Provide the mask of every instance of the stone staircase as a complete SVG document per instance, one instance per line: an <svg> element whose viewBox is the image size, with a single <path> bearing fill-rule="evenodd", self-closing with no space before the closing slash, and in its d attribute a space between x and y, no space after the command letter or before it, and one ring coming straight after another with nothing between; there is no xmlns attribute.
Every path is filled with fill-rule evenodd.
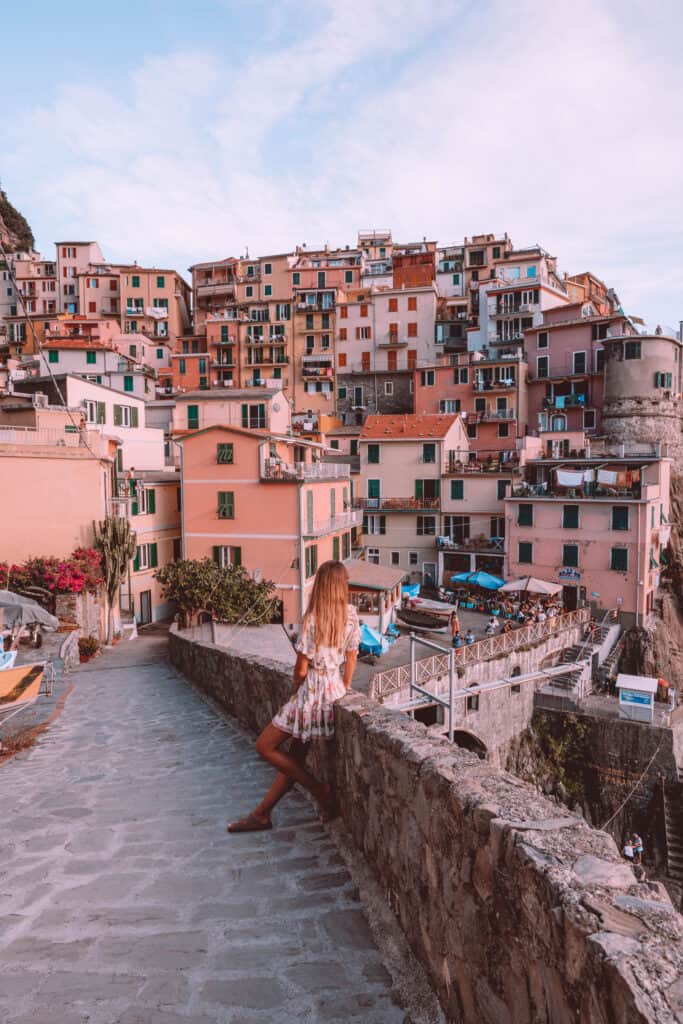
<svg viewBox="0 0 683 1024"><path fill-rule="evenodd" d="M567 671L552 678L536 695L536 702L538 706L549 709L570 711L578 709L581 696L591 691L591 676L587 674L588 665L592 660L594 653L602 648L614 630L613 626L603 624L597 627L592 642L584 641L576 643L562 652L559 665L567 665ZM613 657L612 666L619 657L622 642L621 635L616 635L613 646L604 657L598 672Z"/></svg>
<svg viewBox="0 0 683 1024"><path fill-rule="evenodd" d="M672 879L683 882L683 769L678 768L679 781L664 786L663 794L666 847L667 871Z"/></svg>

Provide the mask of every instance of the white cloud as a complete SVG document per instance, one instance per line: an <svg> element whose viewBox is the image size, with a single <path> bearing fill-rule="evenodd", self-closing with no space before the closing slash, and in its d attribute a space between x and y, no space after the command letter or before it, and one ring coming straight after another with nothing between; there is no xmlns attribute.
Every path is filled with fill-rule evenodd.
<svg viewBox="0 0 683 1024"><path fill-rule="evenodd" d="M680 132L683 77L675 43L683 18L674 2L661 5L654 14L639 0L610 3L579 0L571 7L528 2L480 6L381 0L341 5L330 0L324 5L285 4L263 29L267 45L239 60L198 51L150 56L116 92L64 85L54 88L55 100L41 109L22 112L9 173L42 165L41 174L28 174L37 212L29 212L40 237L43 210L53 236L77 233L99 238L108 256L177 265L243 251L280 251L302 241L352 242L358 226L392 226L397 237L437 237L446 242L481 230L508 230L517 243L540 242L560 257L564 270L592 269L615 285L629 309L677 320L681 211L675 173L683 158ZM279 44L285 9L304 29L309 12L315 27L287 44Z"/></svg>

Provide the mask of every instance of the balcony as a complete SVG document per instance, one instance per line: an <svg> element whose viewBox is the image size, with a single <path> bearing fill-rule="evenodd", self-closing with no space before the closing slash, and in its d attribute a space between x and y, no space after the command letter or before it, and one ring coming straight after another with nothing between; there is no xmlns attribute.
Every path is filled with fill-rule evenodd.
<svg viewBox="0 0 683 1024"><path fill-rule="evenodd" d="M397 334L390 334L381 339L377 339L375 343L376 347L382 349L400 349L407 347L410 343L410 339L405 337L401 337ZM417 344L417 339L413 339L414 344Z"/></svg>
<svg viewBox="0 0 683 1024"><path fill-rule="evenodd" d="M545 397L543 401L544 407L561 410L569 408L582 408L586 406L588 401L587 396L583 394L574 393L566 395L556 395L553 397Z"/></svg>
<svg viewBox="0 0 683 1024"><path fill-rule="evenodd" d="M260 378L257 380L248 380L244 382L244 387L261 388L272 390L279 390L288 387L289 383L288 378L281 378L269 377L267 378Z"/></svg>
<svg viewBox="0 0 683 1024"><path fill-rule="evenodd" d="M490 332L488 336L488 345L505 345L518 344L524 341L523 332L520 330L508 336L497 335L497 332Z"/></svg>
<svg viewBox="0 0 683 1024"><path fill-rule="evenodd" d="M346 512L340 513L335 516L320 523L313 524L312 528L304 527L303 534L304 537L318 537L341 530L349 529L362 524L363 513L359 510L353 510Z"/></svg>
<svg viewBox="0 0 683 1024"><path fill-rule="evenodd" d="M475 553L488 553L503 556L505 538L500 536L490 537L481 536L477 537L453 537L447 536L436 536L436 544L439 549Z"/></svg>
<svg viewBox="0 0 683 1024"><path fill-rule="evenodd" d="M317 366L305 362L305 356L302 360L302 374L304 378L313 378L318 379L323 378L328 379L332 379L334 375L334 369L332 365Z"/></svg>
<svg viewBox="0 0 683 1024"><path fill-rule="evenodd" d="M216 359L211 359L211 366L218 369L223 368L235 368L237 364L234 360Z"/></svg>
<svg viewBox="0 0 683 1024"><path fill-rule="evenodd" d="M540 310L540 303L523 303L510 307L504 306L489 308L489 318L508 317L513 317L523 315L532 315Z"/></svg>
<svg viewBox="0 0 683 1024"><path fill-rule="evenodd" d="M361 498L355 497L354 502L354 507L366 511L374 512L389 511L407 511L440 510L440 498L393 497Z"/></svg>
<svg viewBox="0 0 683 1024"><path fill-rule="evenodd" d="M196 293L198 297L210 296L219 294L224 295L234 295L235 286L233 281L214 281L196 284Z"/></svg>
<svg viewBox="0 0 683 1024"><path fill-rule="evenodd" d="M334 301L330 302L317 301L316 303L308 303L296 302L296 313L329 312L329 313L334 312L335 305Z"/></svg>
<svg viewBox="0 0 683 1024"><path fill-rule="evenodd" d="M608 502L639 501L643 499L643 490L640 485L633 485L629 487L621 487L598 484L591 484L575 487L561 487L552 482L530 483L524 482L518 486L514 487L510 496L513 499L564 501L571 499L573 501L604 501Z"/></svg>
<svg viewBox="0 0 683 1024"><path fill-rule="evenodd" d="M125 312L126 316L137 317L145 318L145 311L144 306L134 307L127 306Z"/></svg>
<svg viewBox="0 0 683 1024"><path fill-rule="evenodd" d="M506 409L498 410L488 409L483 411L479 411L475 414L478 415L481 422L489 422L512 421L516 418L516 413L515 409L508 408Z"/></svg>
<svg viewBox="0 0 683 1024"><path fill-rule="evenodd" d="M262 480L274 482L289 482L345 479L350 476L350 465L346 463L334 464L317 462L313 463L300 462L288 463L278 457L268 457L262 465L260 475Z"/></svg>
<svg viewBox="0 0 683 1024"><path fill-rule="evenodd" d="M508 379L480 380L474 382L474 391L478 393L484 392L507 391L516 389L516 381L509 377Z"/></svg>
<svg viewBox="0 0 683 1024"><path fill-rule="evenodd" d="M244 284L259 283L261 280L261 276L260 269L251 274L237 275L236 281L240 284Z"/></svg>
<svg viewBox="0 0 683 1024"><path fill-rule="evenodd" d="M498 474L505 473L513 473L519 469L519 455L515 452L506 453L484 451L478 452L466 451L468 452L449 451L447 455L445 466L443 471L445 475L454 475L492 473ZM500 458L503 453L506 457L504 460Z"/></svg>

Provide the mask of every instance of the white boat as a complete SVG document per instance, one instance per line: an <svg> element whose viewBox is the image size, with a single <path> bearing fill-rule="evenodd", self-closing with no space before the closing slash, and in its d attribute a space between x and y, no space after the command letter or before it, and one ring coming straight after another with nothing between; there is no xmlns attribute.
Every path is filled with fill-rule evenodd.
<svg viewBox="0 0 683 1024"><path fill-rule="evenodd" d="M456 610L454 605L447 602L426 599L418 597L410 599L408 603L408 608L415 610L426 612L430 614L450 618L451 614Z"/></svg>

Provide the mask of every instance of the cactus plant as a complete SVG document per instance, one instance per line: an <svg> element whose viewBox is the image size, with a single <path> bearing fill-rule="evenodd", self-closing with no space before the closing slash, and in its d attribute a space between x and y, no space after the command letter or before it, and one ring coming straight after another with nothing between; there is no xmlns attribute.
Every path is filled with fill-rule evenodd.
<svg viewBox="0 0 683 1024"><path fill-rule="evenodd" d="M134 555L136 547L136 536L127 519L117 516L108 516L98 523L93 522L94 546L101 554L105 590L107 602L107 636L106 643L110 644L114 629L114 614L118 613L120 588L130 560Z"/></svg>

